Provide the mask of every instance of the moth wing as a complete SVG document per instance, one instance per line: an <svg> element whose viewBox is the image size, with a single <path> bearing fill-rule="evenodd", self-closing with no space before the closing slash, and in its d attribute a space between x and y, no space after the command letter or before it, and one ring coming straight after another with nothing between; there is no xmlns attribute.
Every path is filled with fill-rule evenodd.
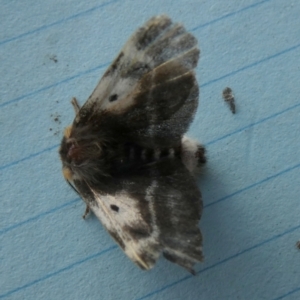
<svg viewBox="0 0 300 300"><path fill-rule="evenodd" d="M143 146L152 147L157 144L170 146L179 145L181 137L187 130L198 104L198 86L193 70L197 65L199 54L196 38L192 34L187 32L181 24L174 23L166 16L157 16L149 20L143 27L139 28L127 42L116 59L108 69L87 101L80 110L73 124L96 124L98 119L103 124L110 122L114 124L115 134L120 132L128 138L133 138Z"/></svg>
<svg viewBox="0 0 300 300"><path fill-rule="evenodd" d="M203 259L202 250L202 236L198 224L202 210L202 203L201 196L194 179L179 160L166 159L156 163L150 164L140 169L135 170L128 174L111 179L107 178L102 184L100 193L99 188L85 181L79 180L74 181L75 186L87 204L131 260L143 269L151 269L161 253L169 260L180 265L193 273L193 265Z"/></svg>

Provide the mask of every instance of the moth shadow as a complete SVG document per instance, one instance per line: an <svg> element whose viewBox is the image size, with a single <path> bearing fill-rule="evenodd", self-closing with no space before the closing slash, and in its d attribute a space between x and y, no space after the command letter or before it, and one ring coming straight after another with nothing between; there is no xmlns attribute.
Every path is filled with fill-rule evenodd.
<svg viewBox="0 0 300 300"><path fill-rule="evenodd" d="M233 194L230 184L230 174L226 177L212 168L217 166L210 166L204 168L197 178L197 182L201 189L204 207L199 225L203 235L203 242L204 262L198 272L207 267L215 264L220 261L225 260L242 250L246 247L246 241L249 242L254 239L253 234L249 228L251 228L251 221L245 201L249 202L244 195L229 196Z"/></svg>

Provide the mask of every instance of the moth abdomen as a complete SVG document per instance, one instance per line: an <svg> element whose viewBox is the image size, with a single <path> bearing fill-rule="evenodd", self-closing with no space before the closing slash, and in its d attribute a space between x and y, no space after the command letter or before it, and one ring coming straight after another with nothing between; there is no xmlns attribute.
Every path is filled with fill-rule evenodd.
<svg viewBox="0 0 300 300"><path fill-rule="evenodd" d="M185 136L182 139L180 146L174 147L164 148L146 148L135 145L128 145L125 149L125 153L124 155L125 159L128 163L145 164L153 162L157 162L163 159L180 159L188 170L192 173L199 167L206 162L206 150L204 146L193 140Z"/></svg>
<svg viewBox="0 0 300 300"><path fill-rule="evenodd" d="M206 163L206 150L204 146L193 140L185 136L182 138L181 147L181 159L186 168L192 173L199 167L203 164Z"/></svg>
<svg viewBox="0 0 300 300"><path fill-rule="evenodd" d="M180 158L181 148L182 147L160 148L147 148L136 145L130 144L132 145L126 145L124 148L124 157L130 161L133 162L142 163L140 164L158 161L161 159L168 158L172 158L176 157Z"/></svg>

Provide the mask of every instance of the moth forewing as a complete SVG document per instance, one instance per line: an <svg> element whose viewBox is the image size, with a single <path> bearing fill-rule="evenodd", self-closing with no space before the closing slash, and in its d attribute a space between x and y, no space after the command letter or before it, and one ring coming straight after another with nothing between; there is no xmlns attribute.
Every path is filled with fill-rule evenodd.
<svg viewBox="0 0 300 300"><path fill-rule="evenodd" d="M194 73L200 53L196 38L185 30L181 24L173 23L168 16L158 16L152 18L132 35L112 64L107 70L91 95L81 109L75 97L72 101L76 116L72 125L66 129L60 149L64 177L75 189L130 259L143 269L151 269L160 255L194 273L193 265L203 260L202 247L202 236L198 226L202 211L202 202L201 195L193 176L196 167L205 162L205 148L184 136L192 121L198 104L198 85Z"/></svg>

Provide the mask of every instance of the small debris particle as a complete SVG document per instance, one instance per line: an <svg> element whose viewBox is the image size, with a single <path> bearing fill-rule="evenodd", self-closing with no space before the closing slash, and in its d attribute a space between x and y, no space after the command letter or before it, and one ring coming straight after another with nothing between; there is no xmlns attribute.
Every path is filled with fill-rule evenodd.
<svg viewBox="0 0 300 300"><path fill-rule="evenodd" d="M56 63L58 62L57 56L55 55L53 55L48 58Z"/></svg>
<svg viewBox="0 0 300 300"><path fill-rule="evenodd" d="M236 111L235 104L235 100L234 96L232 92L232 89L230 87L226 87L223 91L222 95L224 100L229 104L231 112L232 112L234 115Z"/></svg>
<svg viewBox="0 0 300 300"><path fill-rule="evenodd" d="M55 113L56 114L51 114L51 118L53 118L53 119L56 123L61 124L60 118L61 116L59 114Z"/></svg>

